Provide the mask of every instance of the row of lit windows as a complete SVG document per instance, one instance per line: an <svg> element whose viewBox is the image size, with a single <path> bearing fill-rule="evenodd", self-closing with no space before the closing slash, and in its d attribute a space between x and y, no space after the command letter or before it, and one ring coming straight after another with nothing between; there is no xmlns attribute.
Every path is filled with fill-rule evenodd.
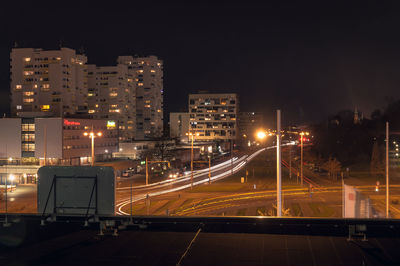
<svg viewBox="0 0 400 266"><path fill-rule="evenodd" d="M35 151L35 144L33 143L22 143L22 151Z"/></svg>
<svg viewBox="0 0 400 266"><path fill-rule="evenodd" d="M21 127L22 131L30 131L34 132L35 130L35 124L21 124Z"/></svg>
<svg viewBox="0 0 400 266"><path fill-rule="evenodd" d="M35 134L31 133L26 133L21 135L21 140L25 142L34 142L35 140Z"/></svg>

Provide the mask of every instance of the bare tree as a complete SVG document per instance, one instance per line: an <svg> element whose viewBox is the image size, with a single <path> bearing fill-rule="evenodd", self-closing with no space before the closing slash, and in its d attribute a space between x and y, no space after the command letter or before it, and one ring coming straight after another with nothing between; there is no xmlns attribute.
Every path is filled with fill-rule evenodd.
<svg viewBox="0 0 400 266"><path fill-rule="evenodd" d="M337 174L341 171L342 167L340 162L335 158L330 157L329 160L322 165L322 168L328 171L329 175L332 179L337 180Z"/></svg>

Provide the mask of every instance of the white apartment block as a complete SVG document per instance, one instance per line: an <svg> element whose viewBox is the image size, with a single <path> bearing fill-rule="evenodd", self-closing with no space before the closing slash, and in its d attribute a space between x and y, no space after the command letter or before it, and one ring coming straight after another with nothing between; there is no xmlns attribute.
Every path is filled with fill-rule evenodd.
<svg viewBox="0 0 400 266"><path fill-rule="evenodd" d="M10 55L11 88L11 112L12 116L19 116L26 112L33 113L37 113L37 116L61 116L83 112L87 112L87 71L86 67L87 58L83 55L76 54L75 50L67 48L62 48L59 50L46 50L31 48L13 48Z"/></svg>
<svg viewBox="0 0 400 266"><path fill-rule="evenodd" d="M189 94L190 131L199 135L195 137L197 141L230 140L235 140L238 134L237 125L238 108L239 106L237 94L231 93L226 93L222 94Z"/></svg>
<svg viewBox="0 0 400 266"><path fill-rule="evenodd" d="M136 125L135 121L136 97L134 82L132 75L128 72L128 66L123 64L119 64L115 66L103 66L99 67L94 65L88 65L88 112L93 118L100 119L109 119L118 121L119 136L121 141L128 141L135 138L135 129Z"/></svg>
<svg viewBox="0 0 400 266"><path fill-rule="evenodd" d="M163 62L155 56L142 57L120 56L118 59L118 64L123 64L128 66L129 73L132 74L134 80L136 95L136 130L135 139L142 140L161 137L163 133Z"/></svg>

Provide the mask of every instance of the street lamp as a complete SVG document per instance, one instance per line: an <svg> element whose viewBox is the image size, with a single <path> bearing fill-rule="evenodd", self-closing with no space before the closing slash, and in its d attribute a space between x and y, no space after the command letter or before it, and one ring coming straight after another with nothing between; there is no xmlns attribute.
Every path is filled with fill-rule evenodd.
<svg viewBox="0 0 400 266"><path fill-rule="evenodd" d="M192 133L190 132L185 134L188 136L191 136L191 189L193 189L193 166L194 154L193 150L194 138L195 134L197 136L199 136L199 133Z"/></svg>
<svg viewBox="0 0 400 266"><path fill-rule="evenodd" d="M301 165L300 167L301 171L300 169L301 175L300 173L301 177L301 184L303 187L303 145L304 137L305 135L309 135L309 132L300 132L301 148Z"/></svg>
<svg viewBox="0 0 400 266"><path fill-rule="evenodd" d="M83 134L84 136L88 136L91 140L91 154L92 158L91 162L91 166L94 166L95 157L94 150L94 140L96 137L100 137L102 136L102 132L97 132L96 134L93 130L93 126L92 125L92 130L89 132L84 132Z"/></svg>
<svg viewBox="0 0 400 266"><path fill-rule="evenodd" d="M267 136L265 132L263 131L258 131L257 134L257 138L261 140L262 140Z"/></svg>
<svg viewBox="0 0 400 266"><path fill-rule="evenodd" d="M10 174L9 178L11 182L11 193L13 190L13 183L15 179L15 176L12 174Z"/></svg>

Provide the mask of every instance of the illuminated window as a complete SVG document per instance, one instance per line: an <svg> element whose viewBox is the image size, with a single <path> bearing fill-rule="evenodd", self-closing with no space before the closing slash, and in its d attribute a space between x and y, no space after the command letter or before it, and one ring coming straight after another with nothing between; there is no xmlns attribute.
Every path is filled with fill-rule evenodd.
<svg viewBox="0 0 400 266"><path fill-rule="evenodd" d="M158 66L161 66L161 63L157 63Z"/></svg>
<svg viewBox="0 0 400 266"><path fill-rule="evenodd" d="M119 113L120 111L120 109L109 109L109 112L112 113Z"/></svg>
<svg viewBox="0 0 400 266"><path fill-rule="evenodd" d="M22 146L22 151L35 151L35 144L33 143L23 143Z"/></svg>
<svg viewBox="0 0 400 266"><path fill-rule="evenodd" d="M17 105L16 108L17 110L21 110L22 108L22 106L21 105Z"/></svg>
<svg viewBox="0 0 400 266"><path fill-rule="evenodd" d="M144 105L145 108L150 108L152 106L149 104Z"/></svg>
<svg viewBox="0 0 400 266"><path fill-rule="evenodd" d="M88 93L87 97L88 96L89 97L94 96L94 93Z"/></svg>
<svg viewBox="0 0 400 266"><path fill-rule="evenodd" d="M50 105L41 105L41 110L44 111L48 111L50 109Z"/></svg>
<svg viewBox="0 0 400 266"><path fill-rule="evenodd" d="M25 58L24 59L25 62L30 62L31 60L31 58L29 57L27 57Z"/></svg>
<svg viewBox="0 0 400 266"><path fill-rule="evenodd" d="M117 104L114 104L110 105L110 108L117 108L119 106Z"/></svg>
<svg viewBox="0 0 400 266"><path fill-rule="evenodd" d="M34 71L24 71L23 74L26 76L35 74L34 73Z"/></svg>
<svg viewBox="0 0 400 266"><path fill-rule="evenodd" d="M110 98L111 97L115 97L118 96L118 93L114 92L113 92L109 93Z"/></svg>
<svg viewBox="0 0 400 266"><path fill-rule="evenodd" d="M133 80L128 78L127 80L128 82L132 82Z"/></svg>
<svg viewBox="0 0 400 266"><path fill-rule="evenodd" d="M139 73L143 73L145 71L141 70L136 71Z"/></svg>
<svg viewBox="0 0 400 266"><path fill-rule="evenodd" d="M100 106L97 104L94 106L97 108Z"/></svg>
<svg viewBox="0 0 400 266"><path fill-rule="evenodd" d="M31 142L35 141L35 134L31 133L24 133L21 135L22 141L28 142L26 141L31 141Z"/></svg>
<svg viewBox="0 0 400 266"><path fill-rule="evenodd" d="M138 83L138 86L143 86L143 83Z"/></svg>
<svg viewBox="0 0 400 266"><path fill-rule="evenodd" d="M90 110L89 108L88 113L95 113L95 110L91 109Z"/></svg>
<svg viewBox="0 0 400 266"><path fill-rule="evenodd" d="M22 85L18 85L20 84L16 85L15 89L18 90L22 89Z"/></svg>
<svg viewBox="0 0 400 266"><path fill-rule="evenodd" d="M61 59L61 57L57 57L56 60L60 61Z"/></svg>
<svg viewBox="0 0 400 266"><path fill-rule="evenodd" d="M159 109L156 111L159 113L162 111Z"/></svg>
<svg viewBox="0 0 400 266"><path fill-rule="evenodd" d="M32 91L25 91L27 92L23 92L24 96L30 96L34 95L34 92Z"/></svg>
<svg viewBox="0 0 400 266"><path fill-rule="evenodd" d="M21 125L22 131L35 131L35 124L23 124Z"/></svg>
<svg viewBox="0 0 400 266"><path fill-rule="evenodd" d="M26 98L22 101L25 103L30 103L34 102L34 99L32 98Z"/></svg>
<svg viewBox="0 0 400 266"><path fill-rule="evenodd" d="M153 69L151 69L151 72L153 73L157 72Z"/></svg>
<svg viewBox="0 0 400 266"><path fill-rule="evenodd" d="M38 88L38 85L36 84L34 84L34 88Z"/></svg>
<svg viewBox="0 0 400 266"><path fill-rule="evenodd" d="M146 100L145 103L150 103L150 100Z"/></svg>

